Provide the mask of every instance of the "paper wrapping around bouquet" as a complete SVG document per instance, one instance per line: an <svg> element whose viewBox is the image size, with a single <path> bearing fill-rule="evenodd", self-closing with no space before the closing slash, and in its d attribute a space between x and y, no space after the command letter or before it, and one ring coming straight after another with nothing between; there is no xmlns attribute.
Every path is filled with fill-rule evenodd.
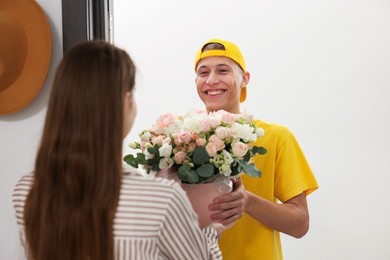
<svg viewBox="0 0 390 260"><path fill-rule="evenodd" d="M181 187L185 190L194 210L198 214L199 222L199 227L203 228L215 221L210 218L211 214L219 212L220 211L211 211L208 207L212 202L214 198L223 194L218 187L218 183L214 183L192 184L188 184L182 183Z"/></svg>
<svg viewBox="0 0 390 260"><path fill-rule="evenodd" d="M181 184L181 186L186 193L190 201L195 212L198 214L199 226L203 228L215 221L210 218L211 214L219 212L220 211L213 211L209 210L208 206L212 203L213 199L225 193L232 191L232 183L229 177L221 175L214 179L214 181L210 183L192 184L182 183L175 172L172 172L168 170L162 170L155 176L168 179L172 179L176 181Z"/></svg>

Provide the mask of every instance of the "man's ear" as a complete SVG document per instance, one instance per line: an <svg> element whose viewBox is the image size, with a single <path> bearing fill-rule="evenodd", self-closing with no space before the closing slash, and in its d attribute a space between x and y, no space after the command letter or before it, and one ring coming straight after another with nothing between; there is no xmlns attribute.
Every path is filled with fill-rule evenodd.
<svg viewBox="0 0 390 260"><path fill-rule="evenodd" d="M242 75L243 79L241 86L243 87L247 87L245 86L249 83L250 77L250 73L248 71L244 71Z"/></svg>

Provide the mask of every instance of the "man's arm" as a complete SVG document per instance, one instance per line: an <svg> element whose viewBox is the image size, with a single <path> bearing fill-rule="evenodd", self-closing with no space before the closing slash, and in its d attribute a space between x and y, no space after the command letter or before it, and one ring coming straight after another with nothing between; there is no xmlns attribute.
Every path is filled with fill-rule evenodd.
<svg viewBox="0 0 390 260"><path fill-rule="evenodd" d="M250 192L245 190L243 186L240 182L233 192L219 196L215 199L213 204L210 205L210 209L214 209L225 210L221 212L213 214L211 218L219 221L226 226L235 221L242 216L242 210L263 224L275 230L279 231L297 238L303 237L307 232L309 228L309 212L308 210L306 196L304 192L294 197L282 204L273 203Z"/></svg>
<svg viewBox="0 0 390 260"><path fill-rule="evenodd" d="M307 204L306 196L304 192L290 199L282 204L273 203L246 190L246 199L245 212L254 218L258 221L271 228L297 238L303 237L307 232L309 228L309 214Z"/></svg>

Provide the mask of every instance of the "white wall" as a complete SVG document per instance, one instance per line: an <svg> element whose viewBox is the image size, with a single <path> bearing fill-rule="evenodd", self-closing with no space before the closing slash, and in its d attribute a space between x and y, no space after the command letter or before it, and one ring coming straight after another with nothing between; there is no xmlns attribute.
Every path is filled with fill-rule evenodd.
<svg viewBox="0 0 390 260"><path fill-rule="evenodd" d="M139 115L132 133L126 138L133 141L140 130L149 126L160 113L171 111L178 113L194 107L203 107L195 92L193 62L196 50L209 38L220 37L236 42L241 48L252 76L248 89L249 96L243 107L261 119L286 125L295 133L319 181L320 189L308 197L311 215L311 229L305 237L299 240L283 237L285 259L323 259L390 260L389 234L390 230L389 182L390 136L390 5L390 1L368 0L266 1L262 0L222 1L199 0L195 1L166 0L162 1L137 1L115 0L115 42L128 50L137 63L139 70L137 93Z"/></svg>
<svg viewBox="0 0 390 260"><path fill-rule="evenodd" d="M52 51L51 64L46 81L37 98L27 107L18 113L5 116L0 116L0 204L1 208L0 213L0 260L22 259L23 253L21 250L14 212L12 208L11 196L14 186L21 175L31 171L34 164L35 154L41 133L46 109L47 102L54 71L62 56L62 17L61 0L37 0L37 2L45 12L49 21L52 33Z"/></svg>
<svg viewBox="0 0 390 260"><path fill-rule="evenodd" d="M181 1L177 0L153 1L148 0L138 1L115 0L115 38L118 45L129 51L139 67L137 94L139 114L132 132L126 140L134 140L140 130L149 126L159 114L170 111L178 113L194 107L203 107L197 97L194 85L193 59L196 50L206 40L213 37L219 37L234 41L241 47L252 75L248 91L249 96L243 107L261 119L287 125L296 134L319 181L320 189L308 197L311 215L311 231L301 240L283 237L285 259L345 259L364 260L369 259L384 260L390 259L390 249L388 245L390 229L390 213L388 185L390 178L390 172L387 162L390 157L390 116L389 94L390 90L390 5L389 1L369 0L266 1L262 0L222 1ZM0 215L0 259L18 259L20 255L19 240L11 204L12 189L19 177L32 169L54 70L62 55L61 0L37 0L49 17L53 35L53 50L51 67L46 83L38 97L29 107L14 115L0 117L0 204L2 209Z"/></svg>

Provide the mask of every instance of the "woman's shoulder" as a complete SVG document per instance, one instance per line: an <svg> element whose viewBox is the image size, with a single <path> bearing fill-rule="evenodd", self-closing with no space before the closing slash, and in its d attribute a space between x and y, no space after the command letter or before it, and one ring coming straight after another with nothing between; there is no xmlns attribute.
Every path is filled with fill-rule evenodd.
<svg viewBox="0 0 390 260"><path fill-rule="evenodd" d="M154 189L158 189L167 191L176 192L181 189L179 184L174 180L156 177L149 175L145 173L141 173L136 170L128 170L124 172L122 183L124 188L130 187L132 189L150 189L148 190Z"/></svg>
<svg viewBox="0 0 390 260"><path fill-rule="evenodd" d="M29 172L29 173L22 175L19 179L17 183L17 185L22 185L24 183L29 183L33 182L34 177L34 173L33 172Z"/></svg>
<svg viewBox="0 0 390 260"><path fill-rule="evenodd" d="M30 189L32 184L33 184L34 179L34 175L31 171L30 173L22 175L17 182L14 188L13 194L14 198L15 196L26 195L26 194Z"/></svg>
<svg viewBox="0 0 390 260"><path fill-rule="evenodd" d="M152 205L156 209L165 209L168 207L174 207L174 205L186 203L186 196L185 192L181 187L177 181L168 179L146 175L142 175L130 172L131 173L124 174L120 194L120 209L132 207L134 203L140 207L144 207L146 202L148 206ZM144 202L141 204L137 203L139 202Z"/></svg>
<svg viewBox="0 0 390 260"><path fill-rule="evenodd" d="M33 173L29 173L20 177L14 188L12 195L12 200L14 211L15 209L16 216L18 220L18 224L22 224L23 222L23 215L25 202L26 200L34 180L34 175Z"/></svg>

